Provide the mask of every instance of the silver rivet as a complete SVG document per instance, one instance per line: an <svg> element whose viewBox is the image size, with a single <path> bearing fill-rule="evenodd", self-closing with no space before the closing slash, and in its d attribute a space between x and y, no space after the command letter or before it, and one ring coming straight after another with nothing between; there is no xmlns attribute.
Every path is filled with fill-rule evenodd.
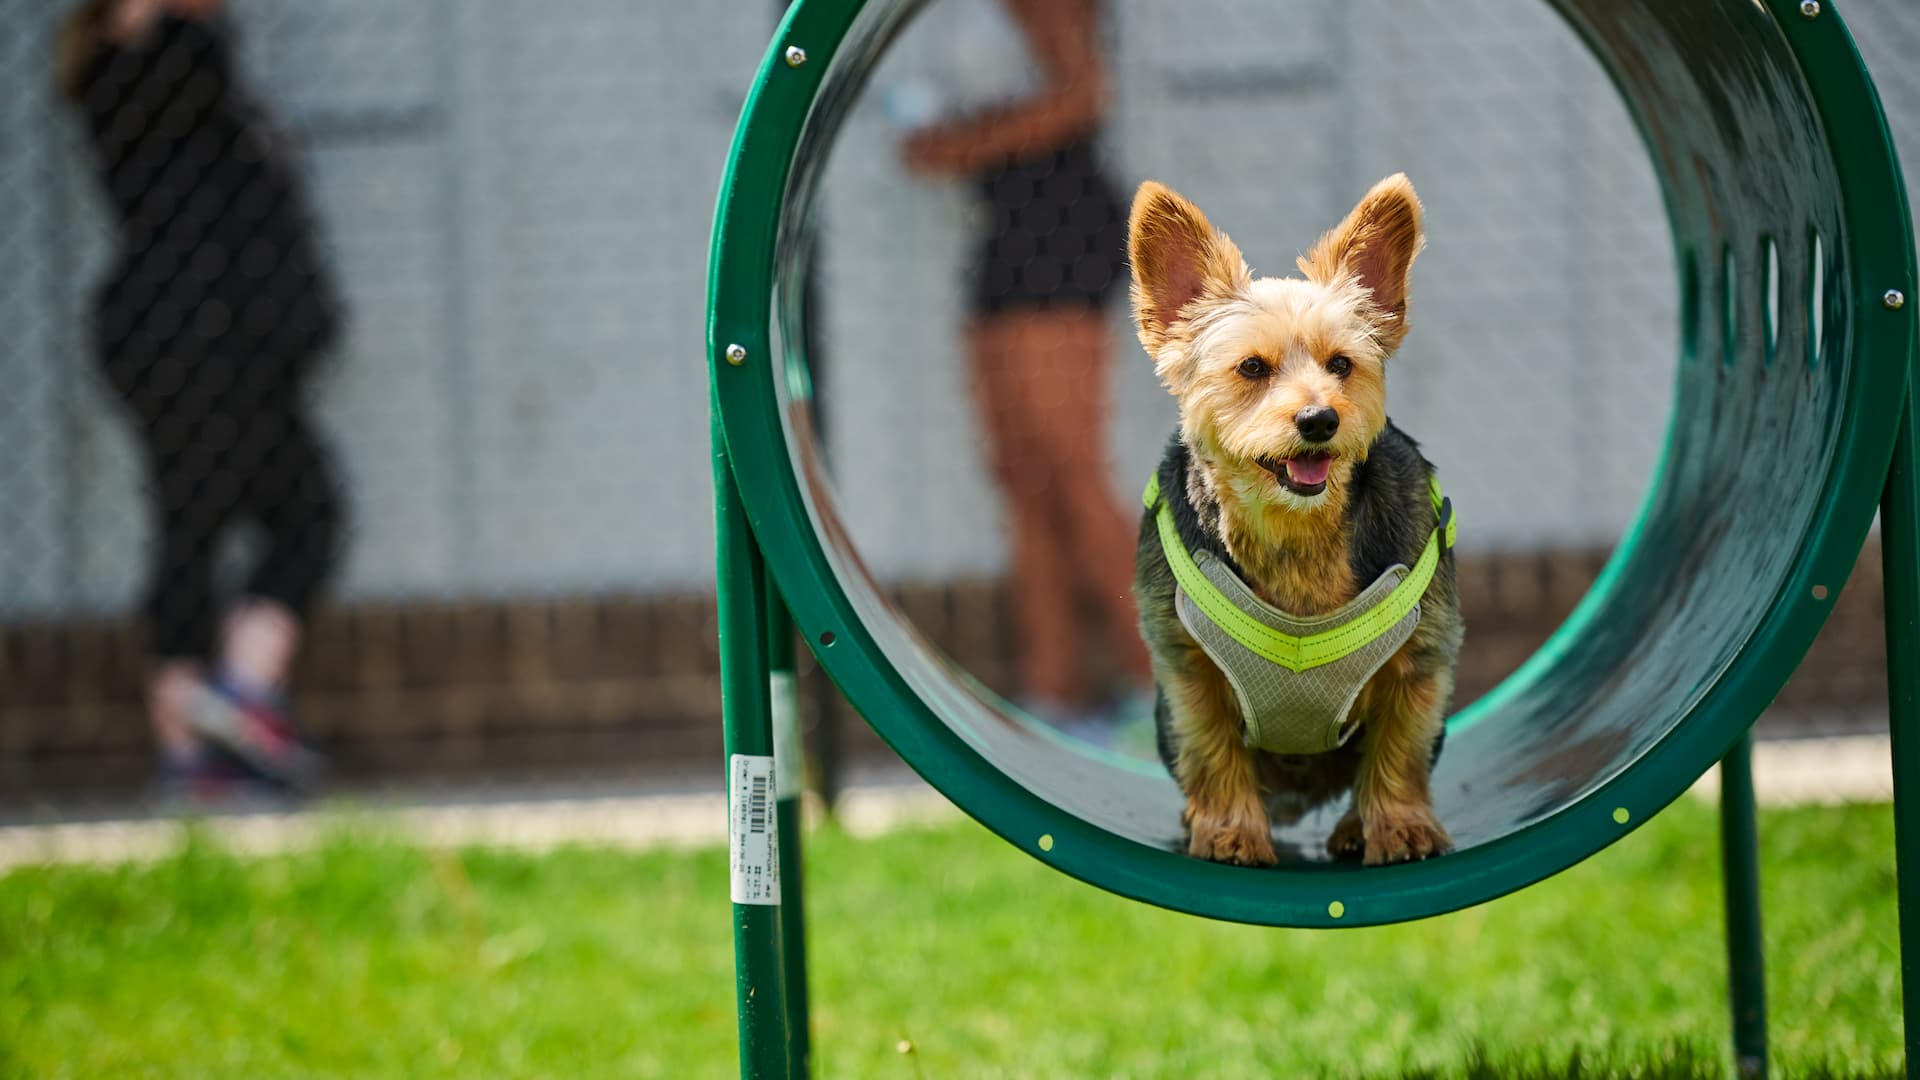
<svg viewBox="0 0 1920 1080"><path fill-rule="evenodd" d="M732 365L738 366L744 363L748 355L747 349L738 343L729 345L725 351L726 360Z"/></svg>
<svg viewBox="0 0 1920 1080"><path fill-rule="evenodd" d="M789 45L784 52L784 58L787 65L792 68L799 68L807 62L807 54L804 49L796 45Z"/></svg>
<svg viewBox="0 0 1920 1080"><path fill-rule="evenodd" d="M1818 17L1821 12L1821 4L1816 0L1802 0L1799 9L1804 18L1811 19Z"/></svg>
<svg viewBox="0 0 1920 1080"><path fill-rule="evenodd" d="M1895 289L1889 289L1883 296L1883 304L1888 310L1895 311L1901 310L1905 306L1906 298L1902 291Z"/></svg>

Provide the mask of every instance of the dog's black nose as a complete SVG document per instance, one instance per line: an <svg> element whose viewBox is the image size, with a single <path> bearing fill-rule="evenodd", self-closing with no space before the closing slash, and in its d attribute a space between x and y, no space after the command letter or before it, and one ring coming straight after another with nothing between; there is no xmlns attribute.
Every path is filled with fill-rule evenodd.
<svg viewBox="0 0 1920 1080"><path fill-rule="evenodd" d="M1339 414L1335 409L1323 406L1310 406L1297 412L1293 420L1303 439L1311 443L1322 443L1331 439L1339 428Z"/></svg>

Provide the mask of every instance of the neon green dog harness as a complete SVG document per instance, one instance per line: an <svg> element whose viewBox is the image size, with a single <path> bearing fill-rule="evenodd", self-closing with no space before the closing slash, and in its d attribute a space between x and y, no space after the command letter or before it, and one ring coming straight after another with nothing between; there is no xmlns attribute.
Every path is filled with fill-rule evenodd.
<svg viewBox="0 0 1920 1080"><path fill-rule="evenodd" d="M1412 635L1421 618L1420 602L1437 568L1442 551L1453 547L1455 528L1451 507L1434 478L1428 482L1439 522L1413 567L1393 565L1349 603L1323 616L1301 619L1265 603L1220 559L1207 551L1191 554L1179 537L1171 507L1161 498L1156 474L1145 489L1144 505L1155 512L1163 551L1177 581L1176 608L1180 621L1227 677L1238 698L1248 745L1279 754L1317 754L1343 746L1357 725L1349 716L1361 688Z"/></svg>

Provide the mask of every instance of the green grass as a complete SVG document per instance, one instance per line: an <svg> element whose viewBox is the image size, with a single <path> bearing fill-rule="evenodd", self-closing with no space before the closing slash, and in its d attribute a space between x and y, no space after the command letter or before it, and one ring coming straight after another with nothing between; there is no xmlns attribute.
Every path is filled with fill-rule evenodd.
<svg viewBox="0 0 1920 1080"><path fill-rule="evenodd" d="M809 848L818 1075L828 1077L1725 1076L1728 1062L1714 819L1708 809L1686 800L1621 844L1545 886L1457 915L1392 928L1310 933L1213 924L1121 901L1052 873L969 824L863 841L821 831ZM22 869L0 879L0 1076L726 1076L735 1068L729 921L723 851L629 855L578 849L543 855L426 851L345 833L315 854L237 858L197 845L155 866ZM1776 1076L1896 1076L1900 1055L1891 813L1885 806L1767 812L1762 820Z"/></svg>

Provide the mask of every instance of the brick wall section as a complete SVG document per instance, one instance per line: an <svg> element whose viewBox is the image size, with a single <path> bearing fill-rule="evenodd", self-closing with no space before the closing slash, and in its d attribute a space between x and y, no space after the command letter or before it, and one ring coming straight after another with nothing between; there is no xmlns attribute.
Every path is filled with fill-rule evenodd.
<svg viewBox="0 0 1920 1080"><path fill-rule="evenodd" d="M706 774L721 755L715 613L710 597L606 596L585 599L381 605L325 612L315 620L297 684L301 720L332 753L342 779L518 777L571 771ZM58 794L114 794L135 791L147 775L149 748L139 700L142 655L139 631L123 619L0 626L0 803ZM1461 597L1470 629L1459 680L1462 703L1486 691L1529 656L1574 606L1605 561L1602 553L1557 553L1477 558L1460 562ZM1867 549L1812 654L1780 699L1782 705L1871 709L1884 703L1880 578L1877 546ZM997 582L902 587L896 601L920 629L989 685L1005 687L1012 669L1007 605ZM810 703L808 723L837 723L850 761L886 754L878 739L840 703L830 717Z"/></svg>

